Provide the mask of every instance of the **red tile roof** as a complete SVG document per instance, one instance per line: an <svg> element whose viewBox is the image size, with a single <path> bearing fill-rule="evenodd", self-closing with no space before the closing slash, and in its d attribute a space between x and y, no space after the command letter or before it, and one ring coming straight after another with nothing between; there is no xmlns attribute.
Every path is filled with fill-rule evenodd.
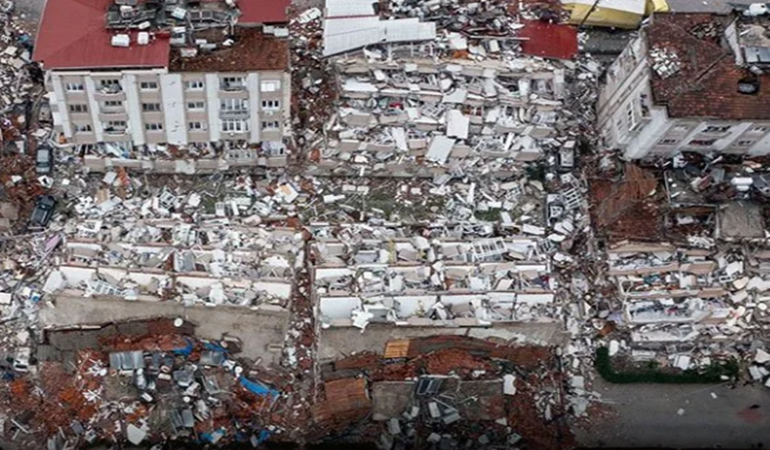
<svg viewBox="0 0 770 450"><path fill-rule="evenodd" d="M158 38L146 46L136 45L136 35L132 36L132 45L128 48L114 47L110 44L113 33L106 29L106 13L113 0L48 0L44 12L38 33L33 56L34 60L42 63L45 69L64 69L122 67L163 67L168 64L170 45L167 38Z"/></svg>
<svg viewBox="0 0 770 450"><path fill-rule="evenodd" d="M546 58L563 59L571 59L578 51L577 29L571 26L562 24L554 24L541 21L523 21L524 27L517 32L518 36L524 38L528 38L528 40L522 41L521 46L522 52L529 55L537 56Z"/></svg>
<svg viewBox="0 0 770 450"><path fill-rule="evenodd" d="M280 23L288 21L287 14L287 10L292 0L239 0L237 4L242 14L238 19L238 23L247 24Z"/></svg>
<svg viewBox="0 0 770 450"><path fill-rule="evenodd" d="M681 67L677 73L665 79L652 72L652 88L655 104L666 105L670 118L697 117L731 120L765 120L770 118L770 75L759 76L761 85L759 93L752 95L738 94L738 82L748 74L745 70L735 65L734 55L730 49L722 47L719 42L721 31L716 38L697 37L692 31L712 23L724 30L727 18L710 14L663 14L654 16L651 25L645 30L649 48L665 48L677 54Z"/></svg>

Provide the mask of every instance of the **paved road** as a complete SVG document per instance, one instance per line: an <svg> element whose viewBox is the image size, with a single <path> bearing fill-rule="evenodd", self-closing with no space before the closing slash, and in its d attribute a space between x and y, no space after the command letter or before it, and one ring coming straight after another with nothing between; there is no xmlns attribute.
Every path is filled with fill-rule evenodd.
<svg viewBox="0 0 770 450"><path fill-rule="evenodd" d="M593 420L590 430L575 430L579 444L592 447L634 447L713 448L718 444L726 448L749 448L762 442L764 448L770 448L770 389L761 386L738 387L732 390L726 385L711 386L705 385L615 385L604 382L598 375L594 387L608 404L615 417ZM754 404L761 406L757 409L749 409ZM684 412L678 415L680 408Z"/></svg>

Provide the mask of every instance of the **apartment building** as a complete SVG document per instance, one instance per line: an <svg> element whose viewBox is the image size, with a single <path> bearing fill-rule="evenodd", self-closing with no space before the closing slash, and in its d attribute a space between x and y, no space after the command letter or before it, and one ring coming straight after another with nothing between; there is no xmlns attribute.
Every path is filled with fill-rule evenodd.
<svg viewBox="0 0 770 450"><path fill-rule="evenodd" d="M597 106L599 127L606 147L621 150L628 159L663 157L686 151L749 155L767 155L770 150L770 77L764 73L770 63L770 40L765 37L770 21L767 17L745 15L731 10L730 14L697 13L677 14L654 14L650 23L607 70Z"/></svg>
<svg viewBox="0 0 770 450"><path fill-rule="evenodd" d="M284 155L283 139L289 124L290 86L286 0L272 2L201 0L89 0L48 0L40 27L33 57L44 67L56 132L62 136L61 140L91 154L127 159L170 158L188 155L199 157L238 157L246 149L254 155L280 156Z"/></svg>

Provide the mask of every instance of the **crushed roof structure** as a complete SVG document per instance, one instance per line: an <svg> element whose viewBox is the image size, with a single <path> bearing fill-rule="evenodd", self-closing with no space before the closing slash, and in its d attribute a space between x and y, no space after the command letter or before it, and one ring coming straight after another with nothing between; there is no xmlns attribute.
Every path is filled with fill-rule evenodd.
<svg viewBox="0 0 770 450"><path fill-rule="evenodd" d="M649 61L653 71L651 83L654 101L667 107L668 115L673 118L692 117L706 117L729 120L770 119L770 108L766 107L770 99L770 76L766 74L755 75L749 69L737 66L735 52L721 43L730 21L728 17L714 14L694 13L690 14L667 14L655 15L645 32L649 53ZM757 89L755 93L741 93L738 86L743 83L754 84Z"/></svg>

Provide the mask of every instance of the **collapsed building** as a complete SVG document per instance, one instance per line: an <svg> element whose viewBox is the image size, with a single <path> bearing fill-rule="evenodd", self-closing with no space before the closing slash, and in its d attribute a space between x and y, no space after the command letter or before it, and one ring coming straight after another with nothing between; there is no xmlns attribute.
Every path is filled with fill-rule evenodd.
<svg viewBox="0 0 770 450"><path fill-rule="evenodd" d="M268 8L250 1L238 6L234 2L120 1L81 2L66 0L55 0L47 3L33 57L44 69L56 134L52 140L62 148L84 156L86 167L96 171L106 171L112 166L169 173L193 173L198 169L209 172L232 167L261 165L282 167L287 163L283 138L289 131L290 82L288 56L286 1L270 2ZM174 164L174 159L189 159L185 165Z"/></svg>
<svg viewBox="0 0 770 450"><path fill-rule="evenodd" d="M440 10L429 5L419 7L391 5L380 14L368 2L327 2L324 21L324 55L329 56L336 75L339 91L336 112L325 126L327 137L318 157L320 167L333 168L343 163L396 173L417 171L415 161L428 165L470 167L474 164L487 164L489 170L507 170L518 163L541 160L551 151L561 152L561 161L568 167L574 163L575 136L569 134L570 122L578 120L565 111L569 77L573 77L576 65L558 60L572 58L577 52L577 31L566 25L550 24L506 14L505 5L488 3L465 6L451 4ZM443 13L451 12L456 19L448 24ZM535 13L521 15L534 19ZM391 20L382 20L380 15L389 16ZM550 58L546 60L528 55Z"/></svg>
<svg viewBox="0 0 770 450"><path fill-rule="evenodd" d="M314 263L313 279L322 323L328 326L355 326L363 329L370 321L405 326L483 326L499 321L549 320L548 309L552 308L555 287L549 277L551 269L549 260L542 248L542 238L522 236L480 238L467 242L468 237L460 231L453 233L435 229L422 235L398 236L399 229L377 229L369 236L342 229L337 236L324 237L319 230L312 246Z"/></svg>

